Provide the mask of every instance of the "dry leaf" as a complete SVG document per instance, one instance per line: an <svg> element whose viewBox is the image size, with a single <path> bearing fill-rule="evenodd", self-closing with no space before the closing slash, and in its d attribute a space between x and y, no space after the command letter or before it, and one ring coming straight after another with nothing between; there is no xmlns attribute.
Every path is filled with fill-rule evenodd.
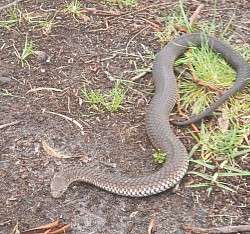
<svg viewBox="0 0 250 234"><path fill-rule="evenodd" d="M58 153L52 148L44 141L42 141L42 144L45 151L50 155L57 158L61 158L65 159L72 158L77 158L84 157L83 155L73 156L61 155L63 154Z"/></svg>
<svg viewBox="0 0 250 234"><path fill-rule="evenodd" d="M152 234L156 232L156 221L152 219L150 222L148 229L148 234Z"/></svg>
<svg viewBox="0 0 250 234"><path fill-rule="evenodd" d="M82 17L84 21L84 22L88 22L90 19L88 16L84 15L82 15Z"/></svg>

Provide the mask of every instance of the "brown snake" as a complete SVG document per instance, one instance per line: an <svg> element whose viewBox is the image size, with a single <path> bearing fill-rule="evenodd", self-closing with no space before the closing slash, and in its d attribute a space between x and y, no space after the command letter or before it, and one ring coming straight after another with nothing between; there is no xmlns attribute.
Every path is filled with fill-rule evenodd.
<svg viewBox="0 0 250 234"><path fill-rule="evenodd" d="M167 157L164 165L160 170L147 176L143 176L135 178L107 174L87 167L69 167L55 174L51 183L51 193L53 197L60 197L72 182L81 181L92 184L110 192L125 196L140 197L156 194L166 190L178 183L186 173L188 166L188 155L184 146L172 131L169 121L169 116L176 102L178 93L177 90L177 83L173 69L174 61L192 45L201 47L203 43L207 43L211 49L218 53L236 70L237 74L235 85L231 88L205 111L199 115L184 122L177 122L176 124L182 125L191 123L197 121L211 113L231 95L242 89L248 84L250 76L250 69L248 64L241 55L230 46L223 42L215 38L201 34L188 34L180 37L174 40L167 45L158 53L153 66L153 76L155 88L155 94L148 108L146 119L146 128L147 134L156 149L161 152L167 152Z"/></svg>

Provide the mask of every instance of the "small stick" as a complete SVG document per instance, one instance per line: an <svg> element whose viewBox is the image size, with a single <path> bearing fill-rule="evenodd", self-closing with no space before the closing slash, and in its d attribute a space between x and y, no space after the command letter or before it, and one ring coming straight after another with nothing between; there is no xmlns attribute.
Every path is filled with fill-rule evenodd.
<svg viewBox="0 0 250 234"><path fill-rule="evenodd" d="M156 24L155 23L143 18L141 19L149 24L158 31L161 31L159 32L163 31L163 28L160 26Z"/></svg>
<svg viewBox="0 0 250 234"><path fill-rule="evenodd" d="M148 234L152 234L156 232L156 222L153 218L150 222L148 229Z"/></svg>
<svg viewBox="0 0 250 234"><path fill-rule="evenodd" d="M249 232L250 230L250 225L246 225L232 226L226 226L214 228L200 228L194 227L187 225L182 225L181 227L184 231L188 231L188 232L200 234L204 233L207 234L225 234L232 233L245 232Z"/></svg>
<svg viewBox="0 0 250 234"><path fill-rule="evenodd" d="M1 125L0 124L0 129L6 128L7 127L15 125L20 123L22 121L16 121L9 123Z"/></svg>
<svg viewBox="0 0 250 234"><path fill-rule="evenodd" d="M23 1L24 0L16 0L8 4L1 7L0 6L0 11L9 7L11 7L11 6Z"/></svg>
<svg viewBox="0 0 250 234"><path fill-rule="evenodd" d="M133 82L138 80L142 77L146 75L148 72L148 71L140 73L139 74L131 78L131 82L132 80Z"/></svg>
<svg viewBox="0 0 250 234"><path fill-rule="evenodd" d="M68 224L55 231L51 231L47 233L49 234L62 234L70 230L71 228L70 224Z"/></svg>
<svg viewBox="0 0 250 234"><path fill-rule="evenodd" d="M203 8L204 8L204 4L202 4L198 5L198 6L194 12L189 19L189 23L190 27L191 27L198 17L198 16Z"/></svg>
<svg viewBox="0 0 250 234"><path fill-rule="evenodd" d="M179 25L175 24L174 27L177 31L182 32L186 33L184 34L189 34L190 33L187 29L182 27Z"/></svg>

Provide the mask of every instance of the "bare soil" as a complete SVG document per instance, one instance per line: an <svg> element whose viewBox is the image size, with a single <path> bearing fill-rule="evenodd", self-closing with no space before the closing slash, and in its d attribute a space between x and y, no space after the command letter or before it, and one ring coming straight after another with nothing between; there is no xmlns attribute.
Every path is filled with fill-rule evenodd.
<svg viewBox="0 0 250 234"><path fill-rule="evenodd" d="M22 11L52 18L56 11L55 24L47 35L38 27L32 28L30 23L23 21L9 30L0 27L0 116L0 126L18 120L19 124L0 129L0 233L11 233L18 221L20 230L25 230L60 219L65 223L71 223L72 233L110 233L115 234L146 233L151 219L156 221L157 233L185 233L180 227L182 223L200 227L206 227L245 224L249 223L249 189L246 178L234 178L229 181L240 188L237 195L217 189L208 198L204 189L195 189L185 188L186 184L196 178L186 175L177 190L172 189L157 195L144 198L131 198L114 195L88 184L77 183L70 187L61 199L53 199L50 194L50 181L54 173L66 164L86 164L85 159L60 159L52 157L44 151L41 143L44 139L61 154L70 155L86 155L89 159L87 164L115 174L125 174L133 176L150 173L158 169L151 156L154 149L145 133L144 116L152 94L140 94L141 85L128 92L131 101L125 103L125 108L115 113L106 112L91 116L89 106L84 102L80 102L83 96L80 90L84 82L88 81L93 89L110 90L114 83L109 77L121 77L130 81L134 74L127 71L135 70L134 63L146 65L147 61L131 56L126 56L125 49L130 53L145 55L145 47L156 53L162 47L155 36L155 29L148 24L145 19L164 27L164 22L159 19L160 11L166 14L178 8L178 1L142 1L137 8L118 11L104 3L92 0L83 2L84 7L93 9L85 13L88 18L75 20L71 15L63 12L65 1L34 0L21 2ZM249 42L249 25L250 5L248 0L232 1L218 1L218 11L222 21L227 22L235 11L236 19L231 35L233 43ZM34 43L36 50L45 52L50 58L49 62L40 61L35 55L28 58L30 69L26 66L22 67L15 54L14 46L21 52L28 32L28 39ZM194 143L189 140L187 129L175 127L178 136L182 139L189 151ZM211 19L213 12L213 1L203 1L206 6L200 17ZM77 120L84 127L82 131L74 124L61 117L48 113L49 111L62 114ZM200 1L193 1L184 3L186 12L195 10ZM142 77L138 82L152 86L152 74ZM44 90L26 93L31 89L39 87L56 88L63 91ZM121 16L108 15L104 12L123 12ZM8 92L15 96L2 95ZM7 14L5 10L0 14Z"/></svg>

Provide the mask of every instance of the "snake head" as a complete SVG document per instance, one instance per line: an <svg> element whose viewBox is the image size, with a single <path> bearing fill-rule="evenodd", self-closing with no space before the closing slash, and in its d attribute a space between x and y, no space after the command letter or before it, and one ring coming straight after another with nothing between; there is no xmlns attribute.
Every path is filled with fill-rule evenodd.
<svg viewBox="0 0 250 234"><path fill-rule="evenodd" d="M58 198L62 196L65 191L66 191L69 184L65 178L60 174L62 173L57 173L57 175L56 173L52 179L51 184L51 194L54 198Z"/></svg>

